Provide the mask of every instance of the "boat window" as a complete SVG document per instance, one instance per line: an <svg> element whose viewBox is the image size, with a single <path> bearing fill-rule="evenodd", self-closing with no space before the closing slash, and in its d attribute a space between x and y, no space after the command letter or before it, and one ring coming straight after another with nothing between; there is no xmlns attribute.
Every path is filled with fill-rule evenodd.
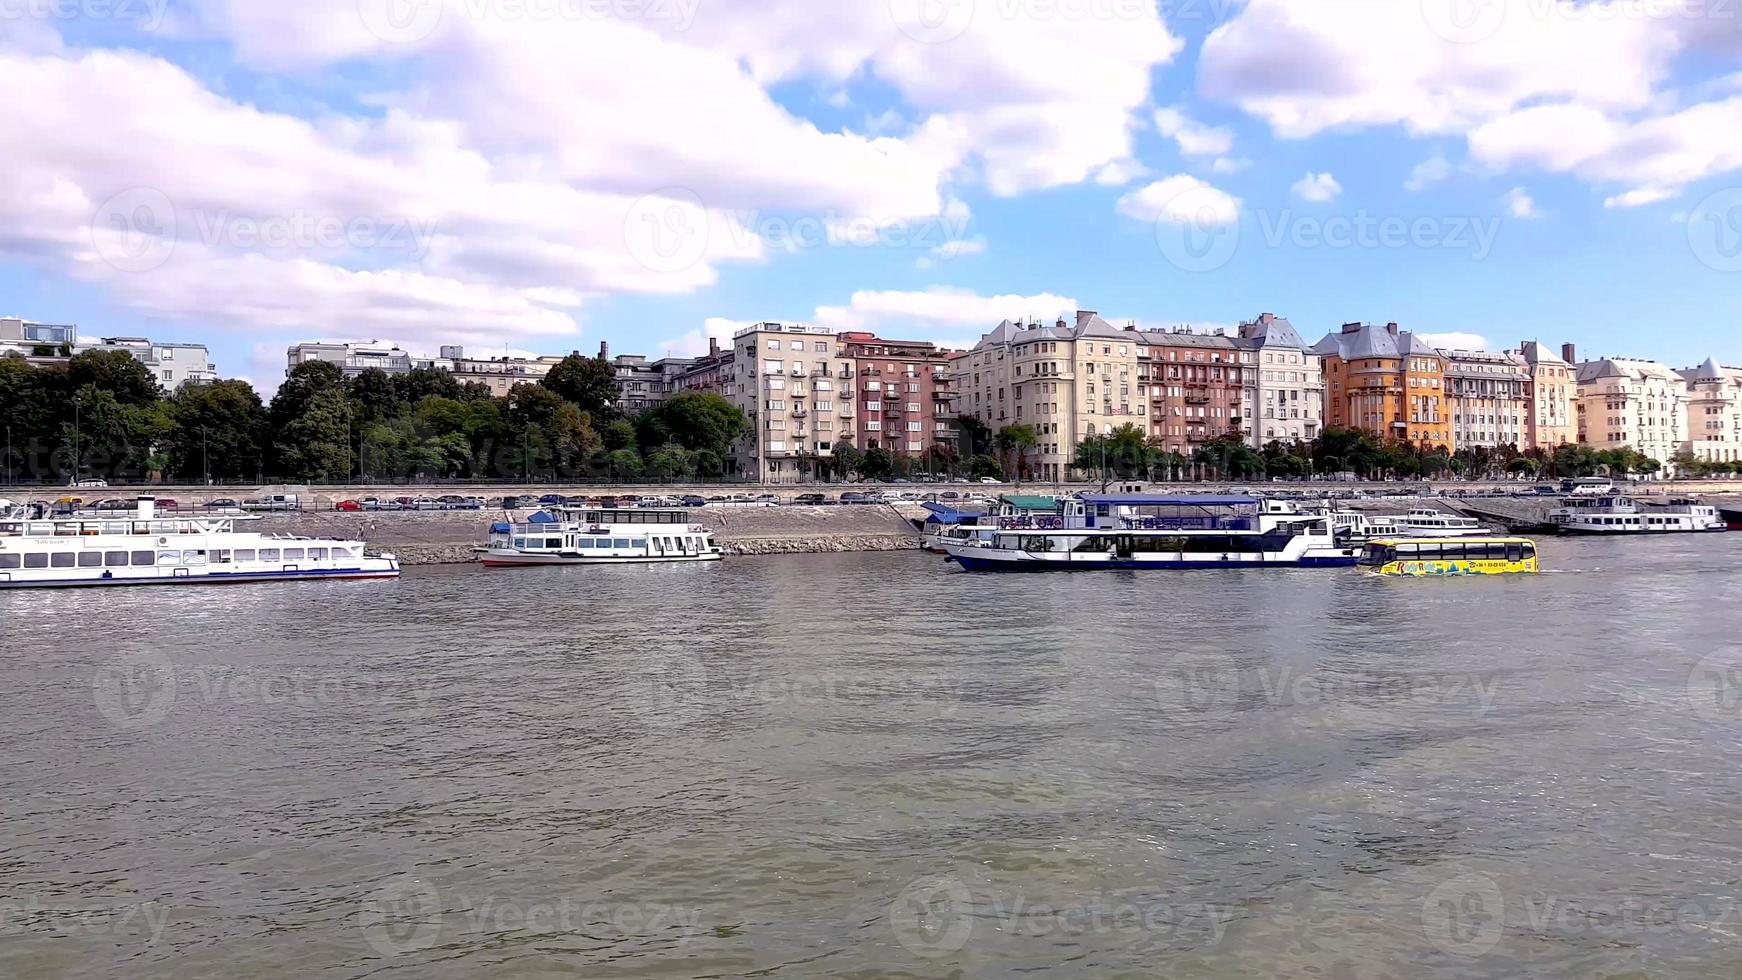
<svg viewBox="0 0 1742 980"><path fill-rule="evenodd" d="M39 569L48 567L49 562L47 553L36 553L25 555L23 564L25 568L32 568Z"/></svg>
<svg viewBox="0 0 1742 980"><path fill-rule="evenodd" d="M512 548L521 549L525 548L525 539L520 537L512 538Z"/></svg>
<svg viewBox="0 0 1742 980"><path fill-rule="evenodd" d="M88 568L101 567L103 562L103 557L101 553L97 552L84 552L77 556L78 562L78 566L82 568Z"/></svg>
<svg viewBox="0 0 1742 980"><path fill-rule="evenodd" d="M193 565L203 565L207 563L207 556L205 551L190 551L184 553L184 564Z"/></svg>
<svg viewBox="0 0 1742 980"><path fill-rule="evenodd" d="M131 564L134 566L154 566L156 563L156 553L153 551L134 551L130 553L131 557Z"/></svg>
<svg viewBox="0 0 1742 980"><path fill-rule="evenodd" d="M266 562L276 562L280 561L280 551L277 549L262 549L259 553L260 560Z"/></svg>
<svg viewBox="0 0 1742 980"><path fill-rule="evenodd" d="M21 567L21 556L17 554L0 554L0 569L16 569Z"/></svg>
<svg viewBox="0 0 1742 980"><path fill-rule="evenodd" d="M234 552L234 557L237 562L249 562L257 560L256 551L240 549Z"/></svg>
<svg viewBox="0 0 1742 980"><path fill-rule="evenodd" d="M231 552L227 549L219 549L211 552L212 561L218 563L229 563L231 559Z"/></svg>
<svg viewBox="0 0 1742 980"><path fill-rule="evenodd" d="M283 556L285 560L303 560L305 557L305 549L284 549Z"/></svg>
<svg viewBox="0 0 1742 980"><path fill-rule="evenodd" d="M630 540L626 539L613 539L613 547L617 549L628 549L632 544Z"/></svg>
<svg viewBox="0 0 1742 980"><path fill-rule="evenodd" d="M563 542L561 538L548 538L543 541L543 545L546 549L555 550L560 550L563 546Z"/></svg>
<svg viewBox="0 0 1742 980"><path fill-rule="evenodd" d="M647 539L632 539L629 543L630 547L636 549L645 549L647 546Z"/></svg>
<svg viewBox="0 0 1742 980"><path fill-rule="evenodd" d="M51 565L55 568L67 568L74 567L75 563L75 556L69 552L63 553L56 553L51 556Z"/></svg>
<svg viewBox="0 0 1742 980"><path fill-rule="evenodd" d="M308 555L311 560L320 561L326 560L328 556L328 550L324 548L309 549Z"/></svg>

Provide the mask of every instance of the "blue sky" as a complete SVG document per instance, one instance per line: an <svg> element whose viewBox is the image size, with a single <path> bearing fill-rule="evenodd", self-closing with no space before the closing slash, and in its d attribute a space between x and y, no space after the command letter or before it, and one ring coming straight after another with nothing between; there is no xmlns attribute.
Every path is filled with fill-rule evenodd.
<svg viewBox="0 0 1742 980"><path fill-rule="evenodd" d="M1175 0L874 0L829 11L793 0L316 0L290 11L234 0L87 0L5 20L0 59L34 98L0 111L21 169L0 192L14 233L0 239L0 313L78 323L87 335L139 335L208 343L223 372L274 388L294 340L382 338L421 350L456 342L475 350L694 352L745 321L800 320L965 345L1005 316L1052 317L1077 306L1146 325L1224 326L1271 310L1315 337L1347 320L1393 321L1460 345L1576 342L1583 354L1742 362L1735 322L1742 307L1742 29L1709 4L1553 3L1548 0Z"/></svg>

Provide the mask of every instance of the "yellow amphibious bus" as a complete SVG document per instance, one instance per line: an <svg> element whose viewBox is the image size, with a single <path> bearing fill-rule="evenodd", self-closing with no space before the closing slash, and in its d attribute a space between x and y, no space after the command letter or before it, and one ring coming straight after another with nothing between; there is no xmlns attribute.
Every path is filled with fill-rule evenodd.
<svg viewBox="0 0 1742 980"><path fill-rule="evenodd" d="M1359 562L1362 567L1381 575L1425 577L1534 573L1540 571L1536 542L1523 538L1491 537L1447 539L1417 538L1380 539L1369 542Z"/></svg>

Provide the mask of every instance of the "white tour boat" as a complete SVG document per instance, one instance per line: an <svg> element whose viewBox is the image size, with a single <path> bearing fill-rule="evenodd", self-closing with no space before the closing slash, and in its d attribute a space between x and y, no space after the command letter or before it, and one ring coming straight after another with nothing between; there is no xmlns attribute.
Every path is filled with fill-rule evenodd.
<svg viewBox="0 0 1742 980"><path fill-rule="evenodd" d="M1405 516L1392 519L1399 532L1405 537L1430 538L1480 537L1493 535L1495 531L1475 520L1458 516L1434 508L1418 508L1412 510Z"/></svg>
<svg viewBox="0 0 1742 980"><path fill-rule="evenodd" d="M242 583L280 580L397 578L401 572L394 555L368 556L365 541L320 539L235 530L238 522L254 518L231 516L166 517L156 514L155 497L139 497L136 511L34 517L28 508L14 504L0 514L0 588Z"/></svg>
<svg viewBox="0 0 1742 980"><path fill-rule="evenodd" d="M1408 532L1400 527L1395 518L1370 515L1362 512L1349 510L1333 510L1326 513L1337 539L1356 544L1363 544L1371 540L1410 536Z"/></svg>
<svg viewBox="0 0 1742 980"><path fill-rule="evenodd" d="M578 508L550 507L524 522L501 521L491 526L487 545L476 549L485 567L503 567L719 561L724 555L709 528L691 523L692 512L682 508Z"/></svg>
<svg viewBox="0 0 1742 980"><path fill-rule="evenodd" d="M1090 495L1063 499L1052 515L1021 514L1006 503L990 528L973 528L960 540L948 539L943 544L951 559L969 571L1024 571L1116 569L1165 569L1354 567L1359 551L1337 541L1326 517L1305 514L1293 503L1246 496L1175 496L1136 494Z"/></svg>
<svg viewBox="0 0 1742 980"><path fill-rule="evenodd" d="M1716 508L1691 500L1676 500L1660 506L1643 506L1626 496L1613 496L1570 500L1566 506L1550 512L1549 521L1560 533L1591 535L1613 535L1722 532L1729 530L1728 522Z"/></svg>

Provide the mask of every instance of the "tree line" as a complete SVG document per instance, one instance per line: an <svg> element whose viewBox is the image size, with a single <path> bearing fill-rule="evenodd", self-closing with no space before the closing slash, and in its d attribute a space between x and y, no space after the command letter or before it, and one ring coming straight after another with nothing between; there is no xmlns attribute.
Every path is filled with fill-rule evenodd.
<svg viewBox="0 0 1742 980"><path fill-rule="evenodd" d="M308 362L293 368L269 403L243 380L185 385L167 394L146 367L123 351L90 351L57 365L33 366L21 358L0 359L0 413L8 445L1 459L9 479L57 482L80 477L122 481L387 482L446 479L714 478L727 474L730 446L749 429L744 412L712 393L682 392L649 411L629 416L619 411L614 371L606 361L571 354L537 382L520 383L498 398L486 385L460 382L444 369L420 369L394 376L372 369L350 377L332 363Z"/></svg>

